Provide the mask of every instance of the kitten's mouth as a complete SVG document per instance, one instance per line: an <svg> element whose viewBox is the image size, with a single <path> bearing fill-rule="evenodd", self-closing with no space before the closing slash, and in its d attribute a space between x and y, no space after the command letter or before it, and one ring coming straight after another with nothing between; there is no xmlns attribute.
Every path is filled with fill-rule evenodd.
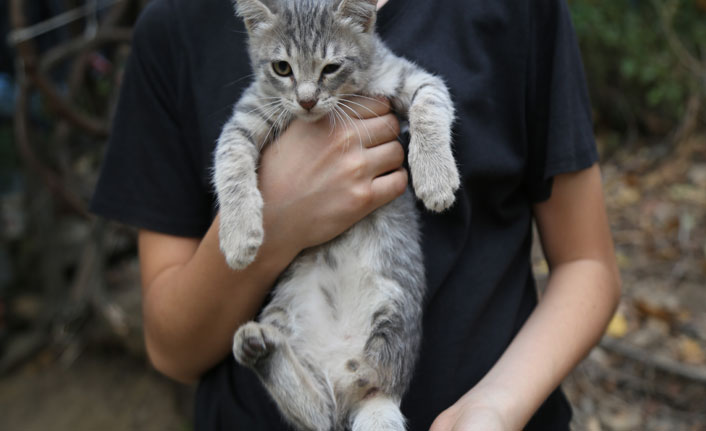
<svg viewBox="0 0 706 431"><path fill-rule="evenodd" d="M325 116L327 112L319 110L314 110L308 111L304 110L300 110L296 115L301 119L308 122L314 122L320 119Z"/></svg>

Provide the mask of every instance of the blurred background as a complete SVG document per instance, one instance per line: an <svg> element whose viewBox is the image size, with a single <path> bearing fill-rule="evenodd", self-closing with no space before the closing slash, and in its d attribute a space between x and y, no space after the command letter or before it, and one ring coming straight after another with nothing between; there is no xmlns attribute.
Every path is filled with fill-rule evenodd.
<svg viewBox="0 0 706 431"><path fill-rule="evenodd" d="M141 332L139 275L134 230L94 218L85 209L97 178L135 19L148 0L0 0L0 291L0 430L191 430L191 388L175 384L153 372L146 361ZM575 408L574 430L600 431L663 430L706 430L706 0L569 0L583 55L593 103L596 134L601 155L606 199L624 285L622 302L601 343L565 382L565 389ZM547 264L538 248L532 260L540 283L547 277Z"/></svg>

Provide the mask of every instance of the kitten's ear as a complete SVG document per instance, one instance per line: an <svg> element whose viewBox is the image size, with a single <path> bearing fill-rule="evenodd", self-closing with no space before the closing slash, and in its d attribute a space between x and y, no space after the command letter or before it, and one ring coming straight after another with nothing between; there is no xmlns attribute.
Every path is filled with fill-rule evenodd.
<svg viewBox="0 0 706 431"><path fill-rule="evenodd" d="M365 32L371 31L374 27L376 18L377 0L341 0L337 7L336 14L341 18L350 20L354 23L362 27Z"/></svg>
<svg viewBox="0 0 706 431"><path fill-rule="evenodd" d="M274 1L270 0L261 1L259 0L234 0L234 3L237 15L243 18L245 24L248 31L251 32L260 25L265 24L274 20L273 5Z"/></svg>

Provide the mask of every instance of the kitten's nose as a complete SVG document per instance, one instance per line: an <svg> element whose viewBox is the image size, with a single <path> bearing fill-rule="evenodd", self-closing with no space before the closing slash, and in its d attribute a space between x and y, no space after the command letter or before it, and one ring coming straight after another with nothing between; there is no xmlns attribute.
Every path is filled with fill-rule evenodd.
<svg viewBox="0 0 706 431"><path fill-rule="evenodd" d="M308 111L310 110L317 104L318 100L316 99L307 99L303 100L298 101L300 105L301 106Z"/></svg>

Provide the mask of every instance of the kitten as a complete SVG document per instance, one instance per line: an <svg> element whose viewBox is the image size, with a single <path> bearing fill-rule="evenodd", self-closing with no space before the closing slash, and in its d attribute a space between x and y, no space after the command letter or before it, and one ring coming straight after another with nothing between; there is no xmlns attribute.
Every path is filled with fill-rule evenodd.
<svg viewBox="0 0 706 431"><path fill-rule="evenodd" d="M257 321L244 324L235 333L233 351L237 362L253 369L278 405L284 417L300 430L403 431L406 427L398 405L409 384L420 345L422 309L425 284L419 229L414 199L409 189L403 196L377 210L329 243L302 252L279 278L270 303L263 310ZM427 208L438 213L452 205L460 180L451 149L451 132L454 110L448 91L442 80L390 52L374 32L377 0L236 0L236 13L244 19L249 36L249 50L255 78L236 105L217 143L214 178L220 207L220 246L230 267L241 269L252 263L263 240L262 198L258 190L256 170L260 150L295 117L312 120L327 115L341 119L350 94L388 97L395 111L409 120L410 141L408 158L414 190Z"/></svg>

